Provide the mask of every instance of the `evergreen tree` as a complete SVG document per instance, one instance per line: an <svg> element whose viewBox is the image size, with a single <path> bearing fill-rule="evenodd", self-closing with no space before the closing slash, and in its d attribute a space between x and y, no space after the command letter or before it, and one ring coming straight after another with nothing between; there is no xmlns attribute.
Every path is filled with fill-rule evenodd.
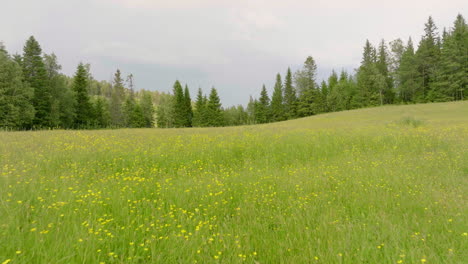
<svg viewBox="0 0 468 264"><path fill-rule="evenodd" d="M256 124L257 117L256 115L256 111L257 101L252 98L252 96L249 97L249 102L246 110L248 118L247 121L248 124Z"/></svg>
<svg viewBox="0 0 468 264"><path fill-rule="evenodd" d="M51 118L52 100L46 71L42 56L42 50L39 44L32 35L27 41L23 49L23 53L22 62L24 78L34 90L33 104L35 109L34 125L38 127L49 127L51 124Z"/></svg>
<svg viewBox="0 0 468 264"><path fill-rule="evenodd" d="M192 103L188 87L186 84L184 92L185 111L186 120L185 125L187 127L192 127L193 114Z"/></svg>
<svg viewBox="0 0 468 264"><path fill-rule="evenodd" d="M298 103L298 116L304 117L305 116L313 115L318 108L319 110L319 102L316 102L318 91L316 81L316 77L317 67L314 59L310 55L306 60L304 64L303 69L296 72L295 77L296 86L298 90L299 94Z"/></svg>
<svg viewBox="0 0 468 264"><path fill-rule="evenodd" d="M22 71L20 66L13 60L9 57L3 45L0 44L0 127L4 128L17 129L29 128L32 123L34 116L34 109L31 103L31 100L33 96L33 89L26 83L22 79Z"/></svg>
<svg viewBox="0 0 468 264"><path fill-rule="evenodd" d="M378 68L376 53L375 48L371 44L367 39L364 49L362 61L357 73L357 80L359 88L355 98L355 105L365 106L374 106L378 105L383 104L383 91L386 91L387 82L384 76L380 72Z"/></svg>
<svg viewBox="0 0 468 264"><path fill-rule="evenodd" d="M338 83L338 77L334 69L328 79L328 90L327 94L326 103L328 111L338 111L337 106L337 102L339 93L337 93L335 88Z"/></svg>
<svg viewBox="0 0 468 264"><path fill-rule="evenodd" d="M224 120L222 111L221 106L220 99L215 88L213 87L210 92L209 99L207 105L207 122L208 126L215 127L224 125Z"/></svg>
<svg viewBox="0 0 468 264"><path fill-rule="evenodd" d="M187 126L187 115L186 106L183 88L182 87L179 81L178 80L174 83L173 90L173 108L174 114L173 112L174 122L174 127L178 128Z"/></svg>
<svg viewBox="0 0 468 264"><path fill-rule="evenodd" d="M74 78L73 85L73 89L75 93L75 102L76 100L75 111L76 114L75 119L75 126L81 128L90 126L92 122L93 109L91 104L87 89L88 85L88 74L83 64L84 63L80 63L77 68Z"/></svg>
<svg viewBox="0 0 468 264"><path fill-rule="evenodd" d="M93 125L96 127L100 128L104 128L110 125L110 118L109 107L108 103L106 99L100 96L98 96L94 104L93 105L93 121L94 119Z"/></svg>
<svg viewBox="0 0 468 264"><path fill-rule="evenodd" d="M135 108L137 105L137 103L134 97L130 91L129 94L127 96L123 105L123 109L124 125L126 127L134 127L131 125L135 123L136 122L132 119L135 117L134 111L135 113Z"/></svg>
<svg viewBox="0 0 468 264"><path fill-rule="evenodd" d="M412 41L410 37L407 44L407 45L402 55L401 62L399 67L398 72L399 85L397 89L398 96L400 101L406 103L415 102L416 89L420 86L419 82L420 82L419 74L416 62L416 59Z"/></svg>
<svg viewBox="0 0 468 264"><path fill-rule="evenodd" d="M270 122L271 118L271 110L270 101L265 85L263 85L260 96L259 100L255 108L255 115L256 123L266 123Z"/></svg>
<svg viewBox="0 0 468 264"><path fill-rule="evenodd" d="M52 53L49 55L44 53L44 64L46 69L49 86L50 86L51 101L50 126L55 127L69 128L74 125L75 105L76 104L72 89L67 84L67 77L61 74L60 75L61 66L58 62L56 55Z"/></svg>
<svg viewBox="0 0 468 264"><path fill-rule="evenodd" d="M207 103L206 98L204 98L201 88L199 88L198 91L196 100L195 104L195 108L193 120L193 126L196 127L202 127L206 126L206 118L205 120L206 114L206 107Z"/></svg>
<svg viewBox="0 0 468 264"><path fill-rule="evenodd" d="M284 107L283 102L283 87L281 77L282 76L278 73L276 77L276 82L275 84L271 102L271 117L273 122L281 121L285 119Z"/></svg>
<svg viewBox="0 0 468 264"><path fill-rule="evenodd" d="M416 90L415 96L416 102L427 102L427 96L431 86L431 83L435 80L438 64L440 53L439 38L436 32L437 28L431 16L428 21L425 25L425 34L420 41L418 49L416 53L416 63L418 67L419 74L420 80L420 86Z"/></svg>
<svg viewBox="0 0 468 264"><path fill-rule="evenodd" d="M147 92L144 92L140 102L140 104L144 119L144 127L154 127L154 112L155 114L151 93Z"/></svg>
<svg viewBox="0 0 468 264"><path fill-rule="evenodd" d="M428 101L435 101L463 100L466 95L468 87L468 26L460 13L455 20L453 28L448 32L444 31L443 44L442 42L441 54L435 79L431 86L431 89L428 95Z"/></svg>
<svg viewBox="0 0 468 264"><path fill-rule="evenodd" d="M125 119L122 107L125 97L125 90L121 73L118 68L114 76L113 84L110 101L110 107L111 125L117 127L121 127L125 125Z"/></svg>
<svg viewBox="0 0 468 264"><path fill-rule="evenodd" d="M377 60L377 68L380 74L385 80L385 85L382 86L379 92L380 96L381 104L389 104L393 103L394 98L393 83L393 79L389 72L389 56L386 45L384 40L382 40L379 46L379 50Z"/></svg>
<svg viewBox="0 0 468 264"><path fill-rule="evenodd" d="M284 91L284 106L285 118L287 119L291 119L296 117L297 115L297 98L295 88L293 87L291 70L288 67L287 73L285 78Z"/></svg>

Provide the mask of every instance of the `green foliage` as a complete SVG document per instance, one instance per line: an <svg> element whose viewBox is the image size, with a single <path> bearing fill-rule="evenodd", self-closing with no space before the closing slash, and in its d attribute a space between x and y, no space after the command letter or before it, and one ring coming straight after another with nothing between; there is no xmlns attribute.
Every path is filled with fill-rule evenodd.
<svg viewBox="0 0 468 264"><path fill-rule="evenodd" d="M298 104L297 112L299 117L309 116L318 113L320 108L322 107L321 102L319 102L318 94L319 94L318 88L316 82L317 66L314 59L310 55L306 60L302 69L297 71L295 75L295 81L297 89L299 93Z"/></svg>
<svg viewBox="0 0 468 264"><path fill-rule="evenodd" d="M283 101L283 86L282 84L281 75L278 73L276 77L276 81L273 92L271 102L271 120L274 122L281 121L285 120L285 111Z"/></svg>
<svg viewBox="0 0 468 264"><path fill-rule="evenodd" d="M34 96L32 101L35 109L34 125L39 128L48 127L51 125L52 100L50 89L50 85L48 82L47 73L42 56L42 50L39 44L32 35L27 41L23 49L22 63L23 69L24 79L34 89Z"/></svg>
<svg viewBox="0 0 468 264"><path fill-rule="evenodd" d="M203 93L200 87L198 90L196 101L195 104L195 109L193 119L193 126L196 127L203 127L207 126L207 104L208 100L207 99L203 94Z"/></svg>
<svg viewBox="0 0 468 264"><path fill-rule="evenodd" d="M172 95L168 94L161 94L160 100L156 110L156 117L157 127L162 128L167 128L174 127L174 116L173 103L174 99Z"/></svg>
<svg viewBox="0 0 468 264"><path fill-rule="evenodd" d="M82 128L88 127L92 124L93 111L87 89L88 85L88 74L82 62L78 66L74 77L73 88L76 103L75 108L75 127Z"/></svg>
<svg viewBox="0 0 468 264"><path fill-rule="evenodd" d="M188 87L186 84L184 92L185 111L185 126L188 127L192 127L193 115L192 103L191 98Z"/></svg>
<svg viewBox="0 0 468 264"><path fill-rule="evenodd" d="M110 101L110 107L111 125L115 127L121 127L125 125L125 117L123 111L123 104L125 97L125 93L124 82L122 78L121 73L118 68L114 76L113 84Z"/></svg>
<svg viewBox="0 0 468 264"><path fill-rule="evenodd" d="M206 114L207 118L206 120L207 126L212 127L216 127L225 125L224 124L224 119L220 101L220 99L214 86L211 90L208 101L207 105Z"/></svg>
<svg viewBox="0 0 468 264"><path fill-rule="evenodd" d="M187 126L187 116L186 105L183 88L179 81L178 80L174 83L173 90L173 96L174 94L173 101L174 99L173 104L174 127L178 128Z"/></svg>
<svg viewBox="0 0 468 264"><path fill-rule="evenodd" d="M110 125L111 121L109 109L109 105L108 100L100 96L98 96L95 101L93 105L93 125L94 127L103 128L107 127Z"/></svg>
<svg viewBox="0 0 468 264"><path fill-rule="evenodd" d="M285 78L284 89L284 108L285 118L288 119L292 119L296 117L297 117L297 97L295 88L293 87L293 83L291 71L289 67L288 68L287 73Z"/></svg>
<svg viewBox="0 0 468 264"><path fill-rule="evenodd" d="M439 102L457 100L466 100L468 89L468 26L463 16L459 13L451 28L443 30L441 39L438 34L436 25L431 17L426 21L424 34L416 50L410 38L406 46L401 39L390 41L388 48L384 40L380 42L377 49L367 40L364 46L361 64L354 75L342 71L339 78L334 69L327 81L323 80L319 86L316 79L317 66L312 56L307 57L302 68L293 75L288 67L283 84L279 73L274 87L271 102L264 86L258 100L250 99L246 108L230 107L223 110L218 98L207 99L199 90L193 111L189 90L187 85L184 90L178 80L174 86L174 96L154 91L135 92L133 74L127 76L128 89L124 85L124 81L118 69L112 83L94 80L91 75L90 64L84 64L88 83L81 88L80 99L74 90L75 80L60 73L61 67L55 54L42 54L41 48L34 37L30 37L24 46L23 55L9 56L3 44L0 43L0 52L22 69L18 73L10 63L4 69L3 76L12 76L10 81L4 81L4 95L0 93L0 99L3 103L3 116L9 116L8 124L2 124L16 129L90 127L153 127L155 116L158 127L198 127L228 125L265 123L308 116L315 114L388 104L403 103ZM24 88L23 98L32 98L13 103L6 91L17 91L17 85L31 88ZM25 112L20 116L12 105L24 105ZM80 114L76 113L76 107L87 109L84 118L82 109ZM90 97L94 103L85 103L83 107L77 100L90 101ZM25 106L32 105L34 110ZM33 121L27 121L33 115Z"/></svg>
<svg viewBox="0 0 468 264"><path fill-rule="evenodd" d="M153 103L151 93L147 92L144 92L142 97L140 101L140 106L142 111L142 115L144 119L144 127L148 127L149 128L154 127L154 116L155 112Z"/></svg>
<svg viewBox="0 0 468 264"><path fill-rule="evenodd" d="M416 64L418 68L418 72L420 80L419 85L416 89L415 94L415 98L416 102L426 102L429 91L435 76L437 72L438 62L440 58L440 53L439 38L436 31L437 29L431 16L428 21L425 25L425 34L422 38L419 44L418 50L416 52Z"/></svg>
<svg viewBox="0 0 468 264"><path fill-rule="evenodd" d="M34 109L31 102L33 95L33 91L31 87L22 80L22 71L20 66L10 58L2 46L0 44L0 127L12 129L21 129L28 128L31 126L34 116Z"/></svg>
<svg viewBox="0 0 468 264"><path fill-rule="evenodd" d="M224 124L227 126L238 126L242 125L247 124L248 120L248 115L243 106L241 105L237 105L239 106L233 106L228 108L223 111L224 117Z"/></svg>
<svg viewBox="0 0 468 264"><path fill-rule="evenodd" d="M272 119L272 109L270 103L270 99L267 92L265 85L263 85L260 96L259 100L256 102L254 107L255 117L256 123L267 123L271 121Z"/></svg>
<svg viewBox="0 0 468 264"><path fill-rule="evenodd" d="M410 38L404 51L402 55L401 62L398 69L399 85L397 90L400 101L407 103L415 101L416 93L416 89L420 86L419 82L420 82L416 61L413 45L411 38Z"/></svg>

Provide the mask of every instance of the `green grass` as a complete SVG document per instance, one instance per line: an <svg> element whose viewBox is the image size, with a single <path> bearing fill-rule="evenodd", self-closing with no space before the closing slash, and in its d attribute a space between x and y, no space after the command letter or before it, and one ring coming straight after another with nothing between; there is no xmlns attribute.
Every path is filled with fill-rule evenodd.
<svg viewBox="0 0 468 264"><path fill-rule="evenodd" d="M185 129L133 129L89 131L1 132L0 137L0 263L286 263L465 263L468 258L468 202L468 102L382 107L327 114L274 124L227 128Z"/></svg>

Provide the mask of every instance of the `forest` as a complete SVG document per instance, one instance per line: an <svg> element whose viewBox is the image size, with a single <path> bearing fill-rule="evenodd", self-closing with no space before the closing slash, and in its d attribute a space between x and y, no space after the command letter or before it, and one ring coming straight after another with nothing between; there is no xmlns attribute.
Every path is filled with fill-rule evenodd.
<svg viewBox="0 0 468 264"><path fill-rule="evenodd" d="M332 72L327 81L317 82L317 64L312 56L307 57L302 68L293 73L289 67L283 78L279 72L276 76L276 80L271 97L264 84L257 98L253 97L244 105L223 107L215 87L206 95L200 88L193 102L187 85L183 86L179 80L175 81L172 94L135 88L133 74L124 75L117 68L112 81L99 81L93 78L90 64L80 63L73 77L63 74L56 55L43 53L40 45L32 35L26 42L22 54L9 54L6 47L0 42L0 128L10 130L53 129L85 129L135 127L207 127L230 126L276 122L324 113L391 104L409 104L466 100L468 92L468 26L463 16L458 14L452 26L440 32L431 16L424 25L424 33L416 45L410 37L406 42L400 39L387 42L382 39L376 46L366 40L360 66L353 72Z"/></svg>

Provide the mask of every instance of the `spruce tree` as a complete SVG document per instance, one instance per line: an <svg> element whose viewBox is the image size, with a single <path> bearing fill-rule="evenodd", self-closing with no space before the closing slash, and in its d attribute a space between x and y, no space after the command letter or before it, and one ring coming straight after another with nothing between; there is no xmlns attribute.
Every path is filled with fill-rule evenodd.
<svg viewBox="0 0 468 264"><path fill-rule="evenodd" d="M122 78L121 73L118 68L114 76L113 84L111 93L110 104L110 110L111 122L112 126L117 127L121 127L125 125L125 119L123 111L123 104L125 97L125 93L124 82Z"/></svg>
<svg viewBox="0 0 468 264"><path fill-rule="evenodd" d="M193 126L196 127L202 127L206 126L206 119L205 121L206 114L206 103L207 103L203 95L201 88L199 88L198 91L196 100L195 105L195 109L193 119Z"/></svg>
<svg viewBox="0 0 468 264"><path fill-rule="evenodd" d="M355 99L355 104L363 106L374 106L379 105L383 103L383 92L386 88L387 83L385 78L380 72L378 68L376 52L375 48L374 48L367 39L365 46L364 45L363 58L361 64L357 72L357 80L359 89L358 90Z"/></svg>
<svg viewBox="0 0 468 264"><path fill-rule="evenodd" d="M276 82L275 84L271 102L271 117L273 122L281 121L285 119L283 100L283 86L282 84L281 75L278 73L276 77Z"/></svg>
<svg viewBox="0 0 468 264"><path fill-rule="evenodd" d="M297 98L295 89L293 86L292 80L292 76L290 68L288 67L287 73L285 78L284 89L284 108L285 118L288 119L292 119L296 117L297 117Z"/></svg>
<svg viewBox="0 0 468 264"><path fill-rule="evenodd" d="M22 63L24 78L34 90L33 104L35 109L34 125L38 127L49 127L51 124L51 118L52 100L47 76L47 72L42 57L42 50L39 44L32 35L27 41L23 49Z"/></svg>
<svg viewBox="0 0 468 264"><path fill-rule="evenodd" d="M389 72L389 54L384 40L382 39L381 44L380 42L377 60L377 68L380 74L385 80L385 85L382 86L380 91L379 91L381 99L381 104L389 104L393 103L394 98L393 83L393 79Z"/></svg>
<svg viewBox="0 0 468 264"><path fill-rule="evenodd" d="M425 33L420 42L418 48L416 52L416 63L418 67L419 74L420 80L420 86L417 88L415 96L416 102L426 102L428 98L427 97L432 84L435 80L440 54L439 38L437 32L437 28L432 18L433 17L429 17L424 29Z"/></svg>
<svg viewBox="0 0 468 264"><path fill-rule="evenodd" d="M83 64L84 63L80 63L77 68L74 78L73 83L73 88L75 95L75 99L76 103L75 108L75 123L74 121L76 127L81 128L88 127L92 123L92 119L93 111L87 89L88 85L88 74Z"/></svg>
<svg viewBox="0 0 468 264"><path fill-rule="evenodd" d="M306 60L302 69L296 72L295 77L296 86L298 90L299 94L298 103L298 116L302 117L311 115L315 114L314 110L318 109L317 105L313 105L318 102L316 102L318 91L316 82L317 66L314 59L310 55Z"/></svg>
<svg viewBox="0 0 468 264"><path fill-rule="evenodd" d="M463 100L466 95L468 87L468 26L460 13L455 20L453 28L448 32L444 31L443 44L442 42L441 54L434 82L432 82L431 89L428 95L428 101L435 101Z"/></svg>
<svg viewBox="0 0 468 264"><path fill-rule="evenodd" d="M183 88L178 80L175 81L173 88L173 107L174 127L178 128L187 126L187 115L186 106Z"/></svg>
<svg viewBox="0 0 468 264"><path fill-rule="evenodd" d="M224 120L221 106L220 99L214 86L211 90L208 101L207 106L207 122L208 126L215 127L224 125Z"/></svg>
<svg viewBox="0 0 468 264"><path fill-rule="evenodd" d="M271 110L270 101L265 85L263 85L260 96L259 100L256 107L255 112L256 123L267 123L271 121Z"/></svg>
<svg viewBox="0 0 468 264"><path fill-rule="evenodd" d="M185 109L186 115L185 113L186 118L185 125L187 127L192 127L193 114L192 103L188 87L189 86L185 85L184 95Z"/></svg>
<svg viewBox="0 0 468 264"><path fill-rule="evenodd" d="M406 46L402 56L398 72L399 85L397 89L397 94L400 101L406 103L415 102L416 92L418 87L420 87L420 81L419 74L416 61L415 53L411 37L409 39Z"/></svg>

